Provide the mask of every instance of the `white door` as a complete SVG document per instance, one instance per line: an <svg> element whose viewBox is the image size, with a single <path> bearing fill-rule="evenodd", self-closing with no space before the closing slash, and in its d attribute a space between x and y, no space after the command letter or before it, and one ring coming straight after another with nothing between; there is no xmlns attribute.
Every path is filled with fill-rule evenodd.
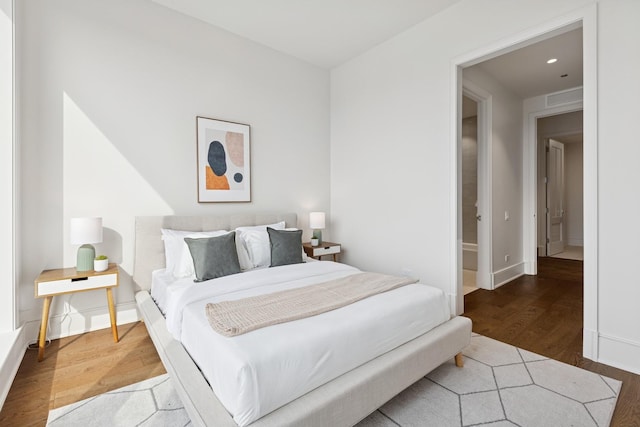
<svg viewBox="0 0 640 427"><path fill-rule="evenodd" d="M564 250L564 163L564 144L551 139L550 138L547 155L547 255L551 256L561 252Z"/></svg>

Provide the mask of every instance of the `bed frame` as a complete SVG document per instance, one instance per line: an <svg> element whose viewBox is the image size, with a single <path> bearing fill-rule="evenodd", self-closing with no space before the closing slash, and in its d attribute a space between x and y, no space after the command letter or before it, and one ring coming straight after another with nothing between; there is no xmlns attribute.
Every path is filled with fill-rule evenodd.
<svg viewBox="0 0 640 427"><path fill-rule="evenodd" d="M456 365L462 366L461 350L470 343L471 323L469 318L456 317L418 337L346 373L253 422L251 427L284 426L353 426L403 390L449 359L455 357ZM157 351L194 426L238 427L236 423L220 402L204 377L183 346L171 336L165 325L165 320L149 294L152 271L164 267L164 247L161 237L161 228L201 231L224 229L232 230L239 226L262 225L285 220L287 228L297 226L296 213L282 214L249 214L218 216L176 216L136 217L134 281L140 288L136 295L138 307Z"/></svg>

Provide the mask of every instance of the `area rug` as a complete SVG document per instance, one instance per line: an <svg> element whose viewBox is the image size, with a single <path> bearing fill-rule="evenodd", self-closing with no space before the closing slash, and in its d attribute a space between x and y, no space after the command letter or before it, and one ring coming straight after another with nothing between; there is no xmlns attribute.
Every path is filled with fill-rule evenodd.
<svg viewBox="0 0 640 427"><path fill-rule="evenodd" d="M191 422L183 405L172 384L167 373L150 379L49 411L47 426L66 427L76 426L89 427L97 427L120 426L124 427L141 426L150 427L165 426L169 427L190 426Z"/></svg>
<svg viewBox="0 0 640 427"><path fill-rule="evenodd" d="M463 368L456 368L452 359L398 395L358 424L358 427L389 427L432 426L443 427L490 426L494 427L513 426L609 426L622 382L562 363L474 333L470 345L464 350L465 364ZM166 374L133 385L50 411L47 426L188 426L190 421Z"/></svg>

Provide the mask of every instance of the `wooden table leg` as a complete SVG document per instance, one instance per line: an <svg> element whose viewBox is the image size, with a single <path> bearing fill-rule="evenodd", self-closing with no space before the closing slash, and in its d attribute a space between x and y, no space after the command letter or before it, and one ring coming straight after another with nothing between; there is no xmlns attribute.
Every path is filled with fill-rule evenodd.
<svg viewBox="0 0 640 427"><path fill-rule="evenodd" d="M47 326L50 307L53 296L47 296L44 300L43 304L41 325L40 328L38 344L38 362L42 361L44 357L45 346Z"/></svg>
<svg viewBox="0 0 640 427"><path fill-rule="evenodd" d="M106 288L107 297L110 316L111 326L112 331L114 340L116 343L119 341L116 320L116 315L112 291L112 288Z"/></svg>

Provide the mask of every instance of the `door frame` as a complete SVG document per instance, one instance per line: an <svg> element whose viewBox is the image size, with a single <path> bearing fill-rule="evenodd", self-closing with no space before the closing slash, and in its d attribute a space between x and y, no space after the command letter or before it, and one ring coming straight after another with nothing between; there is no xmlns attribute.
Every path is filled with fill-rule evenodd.
<svg viewBox="0 0 640 427"><path fill-rule="evenodd" d="M583 111L583 149L587 149L584 144L586 137L586 127L585 123L586 113L584 109L584 94L582 99L562 105L551 107L532 105L526 102L523 114L525 123L523 140L524 144L523 155L523 162L525 167L524 186L524 218L523 222L524 232L524 254L525 274L532 275L537 275L538 238L538 220L537 216L538 210L538 153L537 148L539 137L537 127L538 119L579 111ZM585 159L584 164L584 177L585 183L587 171ZM585 216L587 207L585 199L583 203L583 211ZM561 134L544 135L548 139ZM583 231L586 240L586 217ZM586 187L583 187L584 198L586 198ZM587 290L585 273L585 294ZM585 262L584 268L588 267Z"/></svg>
<svg viewBox="0 0 640 427"><path fill-rule="evenodd" d="M482 219L477 224L478 237L476 287L493 291L494 285L492 278L492 169L492 135L491 131L492 115L492 95L474 83L463 79L462 94L473 100L477 103L477 156L478 160L477 164L478 212ZM460 273L462 276L462 264L460 264Z"/></svg>
<svg viewBox="0 0 640 427"><path fill-rule="evenodd" d="M545 184L545 201L546 207L545 211L546 233L546 247L545 249L547 256L554 255L563 251L565 243L564 238L565 231L564 216L565 208L564 204L565 198L565 147L563 143L548 136L545 140L545 173L546 177ZM556 144L562 153L561 165L562 164L561 188L560 192L562 201L561 200L560 239L561 250L553 249L555 242L551 242L552 229L552 213L550 207L551 192L549 183L550 177L551 150ZM539 205L540 200L536 201ZM539 206L537 210L539 213Z"/></svg>
<svg viewBox="0 0 640 427"><path fill-rule="evenodd" d="M583 356L597 362L599 357L598 341L599 335L598 312L598 187L597 136L598 132L597 61L597 4L593 3L519 33L506 37L468 53L452 59L450 69L451 95L451 127L450 162L451 166L450 193L450 209L455 215L455 221L450 229L451 271L450 289L452 314L462 314L464 310L461 270L462 255L461 212L460 165L462 69L575 28L583 27L583 64L584 160L584 305ZM523 245L525 274L536 274L537 270L536 163L535 144L532 149L527 136L532 132L526 118L524 122L523 149Z"/></svg>
<svg viewBox="0 0 640 427"><path fill-rule="evenodd" d="M573 131L556 132L542 136L540 136L536 129L536 144L541 143L547 143L551 139L555 139L568 136L573 136L577 133ZM546 243L541 250L540 242L538 240L537 252L538 256L548 256L546 245ZM541 222L539 221L536 223L538 228L542 223L543 230L545 234L547 233L546 228L546 220ZM569 112L583 111L582 107L578 108L578 109L570 111ZM537 181L536 182L540 183L540 176L537 176ZM540 212L539 205L537 211L539 215ZM557 115L562 115L567 113L561 113ZM537 163L540 160L537 156ZM582 101L578 105L582 106ZM536 188L536 191L539 191L539 188ZM537 232L540 232L540 229L537 229ZM541 152L537 151L537 155ZM546 168L546 160L545 162L545 170ZM550 116L542 116L545 117L552 117ZM580 145L584 145L581 142ZM583 210L584 212L584 205Z"/></svg>

